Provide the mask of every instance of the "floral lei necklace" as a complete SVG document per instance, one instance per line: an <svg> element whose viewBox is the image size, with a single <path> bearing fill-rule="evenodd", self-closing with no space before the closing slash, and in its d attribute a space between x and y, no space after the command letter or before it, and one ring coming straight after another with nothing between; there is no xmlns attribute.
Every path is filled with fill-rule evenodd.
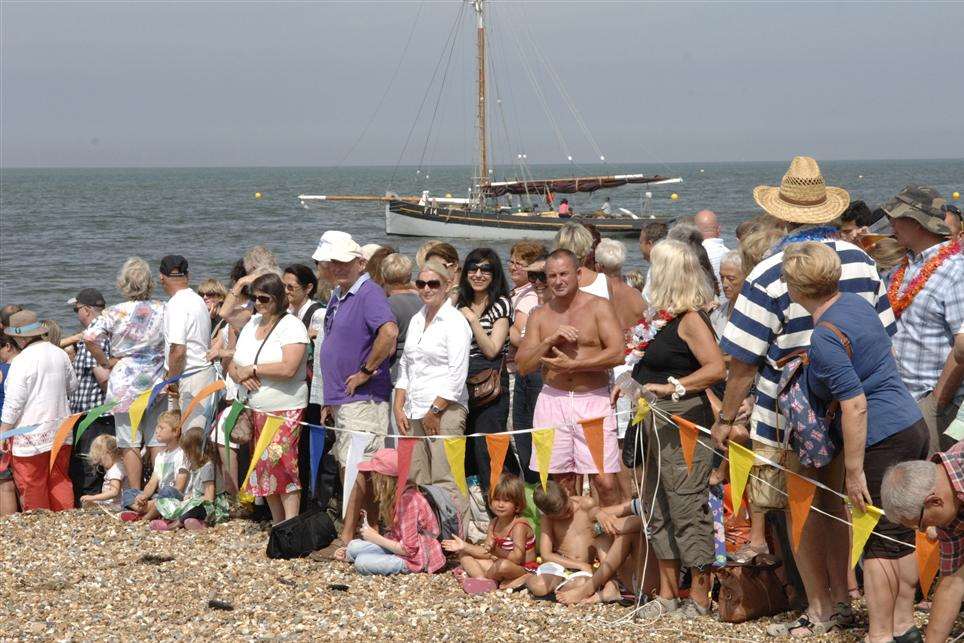
<svg viewBox="0 0 964 643"><path fill-rule="evenodd" d="M899 292L909 263L906 257L899 268L893 273L888 290L888 298L895 315L898 319L903 312L910 304L936 270L950 257L960 252L961 248L959 241L954 241L944 247L934 256L925 263L917 274L911 281L903 293Z"/></svg>
<svg viewBox="0 0 964 643"><path fill-rule="evenodd" d="M673 320L676 316L664 309L659 311L650 318L643 318L632 328L627 332L628 338L625 352L626 358L624 363L628 366L633 366L642 358L647 348L661 329Z"/></svg>

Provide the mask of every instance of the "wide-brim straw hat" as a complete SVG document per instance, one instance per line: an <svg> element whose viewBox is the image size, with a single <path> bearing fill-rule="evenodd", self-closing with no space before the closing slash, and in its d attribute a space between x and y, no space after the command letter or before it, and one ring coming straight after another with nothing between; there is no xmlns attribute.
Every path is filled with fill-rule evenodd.
<svg viewBox="0 0 964 643"><path fill-rule="evenodd" d="M11 315L9 319L9 324L4 330L4 334L15 337L33 337L43 335L49 331L43 324L39 322L37 316L34 312L25 309Z"/></svg>
<svg viewBox="0 0 964 643"><path fill-rule="evenodd" d="M784 221L803 224L820 224L832 221L841 215L849 206L850 194L842 188L827 186L816 161L811 157L798 156L793 159L779 187L759 186L754 189L753 196L757 204L769 214Z"/></svg>

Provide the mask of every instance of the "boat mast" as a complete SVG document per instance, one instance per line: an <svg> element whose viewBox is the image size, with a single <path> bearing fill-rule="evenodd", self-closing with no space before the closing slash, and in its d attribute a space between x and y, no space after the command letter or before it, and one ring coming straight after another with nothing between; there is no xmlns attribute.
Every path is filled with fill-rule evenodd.
<svg viewBox="0 0 964 643"><path fill-rule="evenodd" d="M479 185L483 186L489 183L487 152L485 89L485 30L483 16L483 0L473 0L477 26L477 86L478 90L477 113L480 156L479 161Z"/></svg>

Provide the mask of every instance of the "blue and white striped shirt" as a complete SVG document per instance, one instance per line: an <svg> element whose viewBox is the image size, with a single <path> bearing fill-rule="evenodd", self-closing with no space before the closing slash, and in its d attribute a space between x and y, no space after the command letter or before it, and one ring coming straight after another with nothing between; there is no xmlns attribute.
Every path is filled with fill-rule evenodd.
<svg viewBox="0 0 964 643"><path fill-rule="evenodd" d="M786 285L781 279L783 252L781 251L760 262L748 276L734 306L734 312L725 328L721 345L722 351L743 362L758 366L757 396L751 419L751 434L754 440L779 447L783 437L778 428L783 422L777 411L776 398L780 375L776 362L791 352L808 347L813 326L812 317L803 307L790 301ZM873 260L858 247L848 242L834 239L818 239L837 252L842 264L839 291L857 294L873 305L889 335L895 335L896 324L887 296L885 284L879 277Z"/></svg>

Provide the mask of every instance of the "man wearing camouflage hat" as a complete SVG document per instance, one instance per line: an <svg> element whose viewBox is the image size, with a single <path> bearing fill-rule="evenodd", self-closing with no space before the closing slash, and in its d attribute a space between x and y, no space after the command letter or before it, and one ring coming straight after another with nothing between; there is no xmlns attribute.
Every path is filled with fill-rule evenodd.
<svg viewBox="0 0 964 643"><path fill-rule="evenodd" d="M949 238L950 231L944 219L946 202L935 189L927 186L909 185L882 207L891 223L897 241L909 250L908 255L890 278L888 294L894 312L898 319L898 331L894 338L894 347L902 379L918 403L930 431L930 452L943 450L953 444L953 438L943 435L964 399L964 366L955 361L952 351L956 335L961 332L964 319L964 260L958 240Z"/></svg>

